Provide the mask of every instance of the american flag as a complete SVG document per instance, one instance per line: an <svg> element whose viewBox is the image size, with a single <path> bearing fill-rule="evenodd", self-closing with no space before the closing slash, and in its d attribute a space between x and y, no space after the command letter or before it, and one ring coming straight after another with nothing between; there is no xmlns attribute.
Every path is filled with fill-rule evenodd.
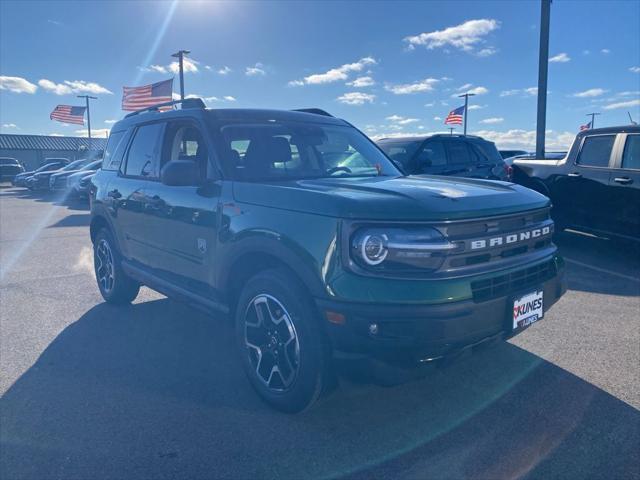
<svg viewBox="0 0 640 480"><path fill-rule="evenodd" d="M50 119L66 123L70 123L75 124L84 125L84 114L87 107L64 105L57 105L50 115Z"/></svg>
<svg viewBox="0 0 640 480"><path fill-rule="evenodd" d="M451 111L445 119L444 124L462 125L463 118L464 112L464 105Z"/></svg>
<svg viewBox="0 0 640 480"><path fill-rule="evenodd" d="M589 122L586 124L580 125L580 131L582 131L589 130L591 127L591 122Z"/></svg>
<svg viewBox="0 0 640 480"><path fill-rule="evenodd" d="M168 80L163 81L148 85L137 87L123 87L122 110L129 111L135 111L151 107L158 104L172 101L173 82L173 78ZM164 107L160 110L167 110L172 107Z"/></svg>

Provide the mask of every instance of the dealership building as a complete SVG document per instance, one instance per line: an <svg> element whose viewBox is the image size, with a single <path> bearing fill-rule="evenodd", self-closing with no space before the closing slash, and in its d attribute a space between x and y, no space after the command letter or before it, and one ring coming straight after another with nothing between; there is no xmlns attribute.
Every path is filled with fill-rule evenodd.
<svg viewBox="0 0 640 480"><path fill-rule="evenodd" d="M19 160L27 170L32 170L45 163L47 158L66 158L70 161L95 155L104 150L106 143L106 138L94 138L90 140L85 137L51 136L40 135L0 134L0 157L10 157Z"/></svg>

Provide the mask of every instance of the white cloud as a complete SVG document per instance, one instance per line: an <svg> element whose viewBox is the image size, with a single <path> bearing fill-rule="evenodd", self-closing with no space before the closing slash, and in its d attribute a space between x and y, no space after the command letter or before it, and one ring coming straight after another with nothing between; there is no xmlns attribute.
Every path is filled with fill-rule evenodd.
<svg viewBox="0 0 640 480"><path fill-rule="evenodd" d="M415 118L411 118L403 117L395 114L390 116L386 117L386 119L396 124L400 125L404 125L412 123L419 122L419 119Z"/></svg>
<svg viewBox="0 0 640 480"><path fill-rule="evenodd" d="M92 138L104 138L108 137L110 130L109 128L98 129L92 128L91 132L92 136ZM74 133L82 137L88 137L88 129L78 129L80 130L75 130L75 132Z"/></svg>
<svg viewBox="0 0 640 480"><path fill-rule="evenodd" d="M5 123L1 125L3 126L1 127L9 129L13 128L14 129L18 129L17 125L13 123Z"/></svg>
<svg viewBox="0 0 640 480"><path fill-rule="evenodd" d="M600 96L609 91L601 88L593 88L591 89L590 89L572 94L573 97L583 98Z"/></svg>
<svg viewBox="0 0 640 480"><path fill-rule="evenodd" d="M468 106L468 110L479 110L487 107L485 106L487 105L483 105L473 104Z"/></svg>
<svg viewBox="0 0 640 480"><path fill-rule="evenodd" d="M471 132L472 134L480 136L488 140L495 142L498 148L508 148L530 150L535 149L536 137L536 130L529 130L514 129L506 131L480 130ZM575 138L575 133L569 132L562 132L548 131L546 137L546 143L545 148L548 150L565 150L569 148Z"/></svg>
<svg viewBox="0 0 640 480"><path fill-rule="evenodd" d="M640 106L640 99L633 99L635 100L623 101L625 102L620 102L609 104L604 106L603 109L608 110L623 108L629 108L636 107Z"/></svg>
<svg viewBox="0 0 640 480"><path fill-rule="evenodd" d="M496 48L492 47L487 47L482 49L477 52L477 56L482 57L487 57L493 55L498 51Z"/></svg>
<svg viewBox="0 0 640 480"><path fill-rule="evenodd" d="M368 76L362 76L364 77L359 77L350 82L348 82L345 84L358 88L371 86L376 84L372 77Z"/></svg>
<svg viewBox="0 0 640 480"><path fill-rule="evenodd" d="M570 61L571 60L567 53L562 52L552 57L547 60L551 63L565 63Z"/></svg>
<svg viewBox="0 0 640 480"><path fill-rule="evenodd" d="M467 21L459 25L449 27L443 30L422 33L415 36L409 36L404 39L409 45L411 49L417 46L423 46L429 49L451 46L466 51L472 51L475 45L484 41L483 37L487 35L491 32L499 28L500 24L497 20L491 19L477 19Z"/></svg>
<svg viewBox="0 0 640 480"><path fill-rule="evenodd" d="M189 94L184 97L187 98L197 98L202 99L205 103L216 102L234 102L238 100L235 97L228 95L222 97L212 96L207 96L196 94ZM179 99L179 95L177 95L177 99Z"/></svg>
<svg viewBox="0 0 640 480"><path fill-rule="evenodd" d="M474 85L470 83L467 83L455 89L458 91L466 90L472 87Z"/></svg>
<svg viewBox="0 0 640 480"><path fill-rule="evenodd" d="M637 91L625 91L619 92L614 95L617 97L636 96L640 97L640 90L635 90Z"/></svg>
<svg viewBox="0 0 640 480"><path fill-rule="evenodd" d="M504 118L500 117L490 117L492 118L487 118L480 121L479 123L486 124L493 124L500 123L504 121Z"/></svg>
<svg viewBox="0 0 640 480"><path fill-rule="evenodd" d="M490 91L485 87L481 86L470 88L468 88L472 86L471 84L466 84L459 88L457 93L452 94L450 98L456 98L460 95L464 93L468 93L476 95L482 95L487 93Z"/></svg>
<svg viewBox="0 0 640 480"><path fill-rule="evenodd" d="M385 89L397 95L402 95L418 93L423 92L428 92L433 90L434 86L439 80L432 78L427 78L417 82L405 84L389 85L385 86Z"/></svg>
<svg viewBox="0 0 640 480"><path fill-rule="evenodd" d="M633 66L629 68L629 72L630 71L634 73L640 73L640 66Z"/></svg>
<svg viewBox="0 0 640 480"><path fill-rule="evenodd" d="M38 80L38 85L44 89L57 95L64 95L81 93L102 94L112 94L113 92L95 82L88 82L81 80L70 81L66 80L62 83L57 84L51 80L45 79Z"/></svg>
<svg viewBox="0 0 640 480"><path fill-rule="evenodd" d="M361 92L349 92L344 94L337 98L338 102L350 105L362 105L366 103L373 103L376 97L375 95L365 93Z"/></svg>
<svg viewBox="0 0 640 480"><path fill-rule="evenodd" d="M224 96L223 98L225 101L234 102L236 101L236 98L232 96L226 95L228 96Z"/></svg>
<svg viewBox="0 0 640 480"><path fill-rule="evenodd" d="M300 86L306 84L323 84L347 80L350 73L363 71L367 65L376 65L377 61L371 57L364 57L356 62L342 65L342 66L331 69L324 73L308 75L301 80L294 80L289 82L289 86Z"/></svg>
<svg viewBox="0 0 640 480"><path fill-rule="evenodd" d="M438 121L442 120L442 118L438 116L434 116L433 119L434 121Z"/></svg>
<svg viewBox="0 0 640 480"><path fill-rule="evenodd" d="M209 71L213 70L211 69L213 68L209 65L205 65L204 68Z"/></svg>
<svg viewBox="0 0 640 480"><path fill-rule="evenodd" d="M609 54L610 52L610 50L606 48L602 48L604 49L601 49L601 53L604 54Z"/></svg>
<svg viewBox="0 0 640 480"><path fill-rule="evenodd" d="M31 94L35 93L38 87L34 84L21 77L4 76L0 76L0 90L8 90L15 93L27 93Z"/></svg>
<svg viewBox="0 0 640 480"><path fill-rule="evenodd" d="M434 103L428 103L423 106L425 107L433 107L434 105Z"/></svg>
<svg viewBox="0 0 640 480"><path fill-rule="evenodd" d="M231 68L227 66L224 66L218 70L217 73L221 75L226 75L232 72L232 70Z"/></svg>
<svg viewBox="0 0 640 480"><path fill-rule="evenodd" d="M254 66L250 67L246 67L245 71L245 75L248 76L262 76L266 75L266 72L262 63L258 62Z"/></svg>
<svg viewBox="0 0 640 480"><path fill-rule="evenodd" d="M518 89L514 89L502 91L499 95L500 97L504 97L518 95L529 96L533 96L537 95L537 91L538 91L537 87L527 87L529 88Z"/></svg>
<svg viewBox="0 0 640 480"><path fill-rule="evenodd" d="M179 61L174 61L167 65L163 65L153 64L147 67L138 67L141 71L148 72L160 73L165 74L170 73L179 74ZM198 64L199 66L199 62L187 57L183 57L183 73L195 73L199 71ZM210 67L206 66L204 68L210 69Z"/></svg>
<svg viewBox="0 0 640 480"><path fill-rule="evenodd" d="M117 122L118 120L113 119L109 119L104 121L105 124L113 124Z"/></svg>
<svg viewBox="0 0 640 480"><path fill-rule="evenodd" d="M58 133L57 133L51 133L47 136L57 137L61 137L65 135Z"/></svg>

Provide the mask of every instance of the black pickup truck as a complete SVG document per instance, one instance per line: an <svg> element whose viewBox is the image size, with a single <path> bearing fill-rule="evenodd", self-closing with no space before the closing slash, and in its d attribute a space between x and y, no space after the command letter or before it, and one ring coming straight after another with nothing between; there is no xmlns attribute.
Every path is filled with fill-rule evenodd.
<svg viewBox="0 0 640 480"><path fill-rule="evenodd" d="M579 133L566 157L560 160L528 160L518 159L513 162L513 177L515 182L533 189L548 196L552 201L554 207L552 213L558 230L564 227L571 227L602 234L640 240L640 126L621 126L587 130Z"/></svg>

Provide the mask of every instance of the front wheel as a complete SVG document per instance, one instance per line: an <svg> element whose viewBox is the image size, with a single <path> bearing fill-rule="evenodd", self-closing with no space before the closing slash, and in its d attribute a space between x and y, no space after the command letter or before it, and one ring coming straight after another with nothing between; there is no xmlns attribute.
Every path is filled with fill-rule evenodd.
<svg viewBox="0 0 640 480"><path fill-rule="evenodd" d="M94 243L94 270L100 293L107 302L115 304L126 304L132 302L138 294L140 287L138 283L126 275L121 266L121 258L112 236L108 230L102 229L97 233Z"/></svg>
<svg viewBox="0 0 640 480"><path fill-rule="evenodd" d="M328 360L329 356L324 334L318 324L317 314L309 296L288 272L282 269L274 269L259 273L248 281L240 295L236 311L236 337L245 372L252 386L265 401L277 410L290 413L299 412L311 406L319 397L327 382Z"/></svg>

